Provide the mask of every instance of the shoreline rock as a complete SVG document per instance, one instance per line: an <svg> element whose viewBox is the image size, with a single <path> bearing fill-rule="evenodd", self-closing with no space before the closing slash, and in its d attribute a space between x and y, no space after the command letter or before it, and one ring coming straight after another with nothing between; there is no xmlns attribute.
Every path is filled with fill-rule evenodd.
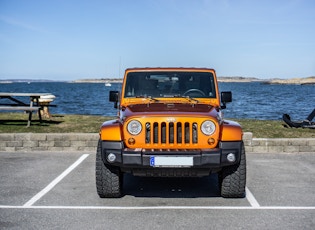
<svg viewBox="0 0 315 230"><path fill-rule="evenodd" d="M262 79L251 77L238 77L240 76L232 77L224 77L220 76L222 77L218 77L218 82L231 83L242 83L259 82L265 84L280 84L285 85L289 84L300 85L315 85L315 77L300 78L286 79ZM117 79L105 78L107 79L104 78L100 79L80 79L72 81L70 82L75 83L122 83L122 79L116 78Z"/></svg>
<svg viewBox="0 0 315 230"><path fill-rule="evenodd" d="M301 78L285 79L273 79L265 82L268 84L286 84L303 85L315 85L315 77L309 77L307 78Z"/></svg>
<svg viewBox="0 0 315 230"><path fill-rule="evenodd" d="M121 79L112 79L108 78L110 79L80 79L71 81L70 83L105 83L103 84L108 83L121 83L124 81Z"/></svg>

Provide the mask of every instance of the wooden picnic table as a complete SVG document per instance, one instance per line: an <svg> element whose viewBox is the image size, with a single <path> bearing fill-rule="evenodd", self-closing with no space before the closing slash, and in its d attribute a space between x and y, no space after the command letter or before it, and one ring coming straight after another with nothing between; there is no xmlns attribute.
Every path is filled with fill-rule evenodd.
<svg viewBox="0 0 315 230"><path fill-rule="evenodd" d="M37 110L40 122L42 122L42 119L40 111L41 107L39 103L39 98L42 96L51 95L48 93L16 93L0 92L0 99L9 99L11 103L1 103L1 100L0 103L0 110L9 110L7 111L14 110L22 110L28 112L29 114L27 126L28 127L30 126L32 118L32 112ZM26 103L22 101L19 97L29 97L29 103Z"/></svg>

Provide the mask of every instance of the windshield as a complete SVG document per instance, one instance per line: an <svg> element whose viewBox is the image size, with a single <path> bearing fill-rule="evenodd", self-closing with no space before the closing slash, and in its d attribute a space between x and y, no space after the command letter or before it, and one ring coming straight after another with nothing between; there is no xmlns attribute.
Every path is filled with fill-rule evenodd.
<svg viewBox="0 0 315 230"><path fill-rule="evenodd" d="M216 96L213 74L209 72L173 72L132 72L127 75L124 97L181 97L204 98L215 98Z"/></svg>

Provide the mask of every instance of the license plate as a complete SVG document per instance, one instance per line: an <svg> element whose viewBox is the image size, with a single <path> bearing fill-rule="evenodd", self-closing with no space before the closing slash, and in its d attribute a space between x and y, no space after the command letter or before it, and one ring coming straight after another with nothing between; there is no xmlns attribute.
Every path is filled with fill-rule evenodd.
<svg viewBox="0 0 315 230"><path fill-rule="evenodd" d="M193 157L173 157L155 156L151 156L150 159L150 166L155 167L184 167L193 166Z"/></svg>

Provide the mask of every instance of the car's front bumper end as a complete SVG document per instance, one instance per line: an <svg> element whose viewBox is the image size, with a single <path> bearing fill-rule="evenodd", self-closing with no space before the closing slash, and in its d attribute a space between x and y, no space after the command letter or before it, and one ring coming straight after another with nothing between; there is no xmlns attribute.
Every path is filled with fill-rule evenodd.
<svg viewBox="0 0 315 230"><path fill-rule="evenodd" d="M242 141L228 142L220 142L218 148L208 149L195 149L191 150L187 149L142 149L136 148L134 149L124 148L123 142L102 141L102 157L105 164L111 165L119 167L124 171L137 172L144 172L145 176L149 173L150 176L152 172L165 171L171 171L168 169L173 169L172 172L177 171L187 171L186 175L190 171L200 171L204 170L209 171L238 163L240 159ZM166 162L164 163L155 164L158 159L161 162ZM168 159L173 162L175 163L169 163Z"/></svg>

